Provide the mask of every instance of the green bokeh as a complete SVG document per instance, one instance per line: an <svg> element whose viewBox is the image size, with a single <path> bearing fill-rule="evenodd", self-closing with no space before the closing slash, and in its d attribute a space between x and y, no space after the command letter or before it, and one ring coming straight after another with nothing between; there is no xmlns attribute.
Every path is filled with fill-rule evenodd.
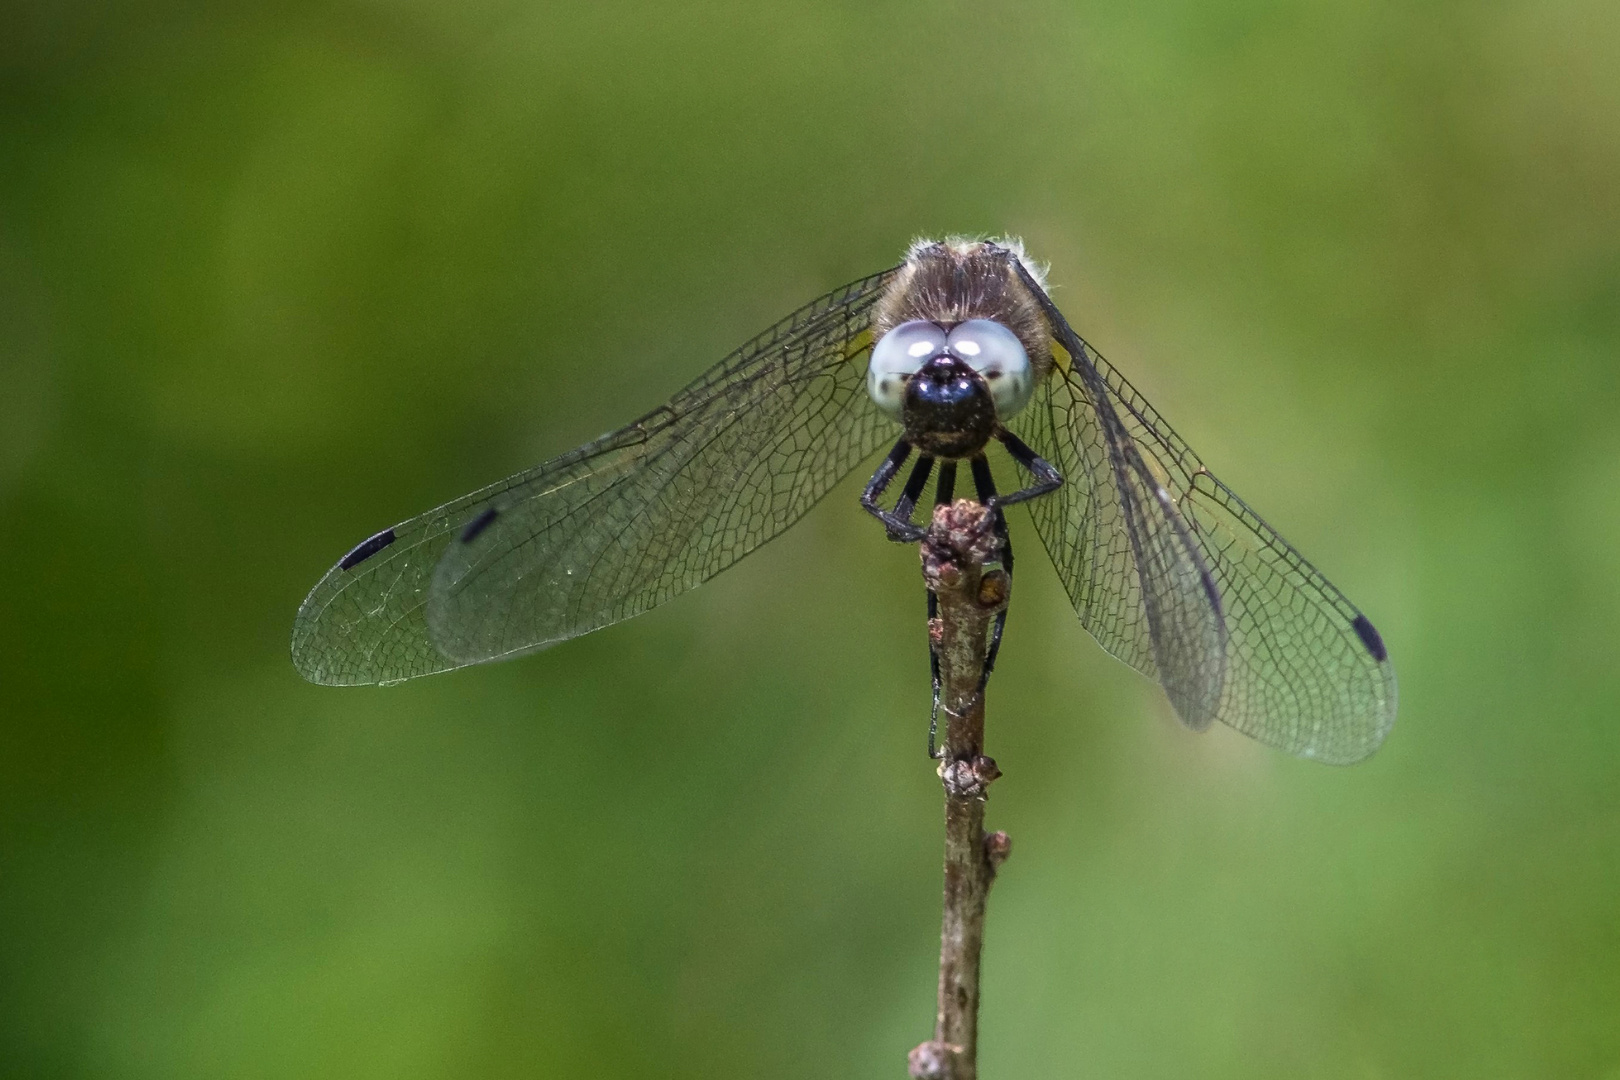
<svg viewBox="0 0 1620 1080"><path fill-rule="evenodd" d="M0 1075L109 1078L894 1077L931 1024L938 912L939 786L921 752L928 684L915 555L885 543L846 485L783 538L710 585L646 616L533 658L381 690L305 686L286 659L296 603L335 557L367 533L566 448L652 407L731 347L804 300L890 263L914 234L1014 232L1052 265L1058 303L1230 482L1370 613L1401 673L1402 713L1384 750L1348 771L1291 761L1228 732L1184 733L1155 689L1099 652L1079 627L1021 514L1023 572L991 701L990 748L1004 769L989 815L1017 844L993 897L984 989L983 1073L1004 1077L1620 1077L1620 9L1609 0L1478 3L831 4L201 3L44 4L0 10Z"/></svg>

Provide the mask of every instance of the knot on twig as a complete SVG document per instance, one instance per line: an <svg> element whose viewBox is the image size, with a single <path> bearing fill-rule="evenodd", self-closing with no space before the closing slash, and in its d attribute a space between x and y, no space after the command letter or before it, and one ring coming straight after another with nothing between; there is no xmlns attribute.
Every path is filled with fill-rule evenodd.
<svg viewBox="0 0 1620 1080"><path fill-rule="evenodd" d="M985 835L983 845L986 859L993 875L1010 855L1012 848L1012 842L1010 837L1005 831L996 831Z"/></svg>
<svg viewBox="0 0 1620 1080"><path fill-rule="evenodd" d="M998 610L1007 604L1010 592L1010 579L1004 570L997 569L986 572L981 578L976 600L980 608L989 611Z"/></svg>
<svg viewBox="0 0 1620 1080"><path fill-rule="evenodd" d="M994 516L981 504L966 499L935 507L932 521L921 544L921 554L925 578L930 588L936 591L954 591L965 584L971 588L975 581L968 576L998 555L999 541L993 528ZM984 576L1001 577L1000 582L986 587L981 581L975 598L983 607L994 608L1006 602L1007 584L1003 573Z"/></svg>
<svg viewBox="0 0 1620 1080"><path fill-rule="evenodd" d="M952 1075L955 1055L961 1053L962 1047L933 1040L919 1044L908 1055L908 1071L913 1080L947 1080Z"/></svg>
<svg viewBox="0 0 1620 1080"><path fill-rule="evenodd" d="M967 760L945 760L937 770L948 796L960 799L985 799L989 784L1002 775L994 760L986 756L979 755Z"/></svg>

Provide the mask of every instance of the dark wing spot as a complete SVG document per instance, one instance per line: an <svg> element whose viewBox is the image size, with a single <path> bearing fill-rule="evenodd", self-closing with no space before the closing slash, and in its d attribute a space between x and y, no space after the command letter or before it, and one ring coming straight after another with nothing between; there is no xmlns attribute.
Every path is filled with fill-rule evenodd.
<svg viewBox="0 0 1620 1080"><path fill-rule="evenodd" d="M462 543L470 543L485 530L497 518L499 511L494 507L488 507L466 526L460 538Z"/></svg>
<svg viewBox="0 0 1620 1080"><path fill-rule="evenodd" d="M1378 632L1364 615L1358 615L1352 625L1360 639L1374 659L1381 663L1387 659L1387 650Z"/></svg>
<svg viewBox="0 0 1620 1080"><path fill-rule="evenodd" d="M396 538L394 530L390 528L378 533L359 544L340 560L339 567L347 571L393 543Z"/></svg>

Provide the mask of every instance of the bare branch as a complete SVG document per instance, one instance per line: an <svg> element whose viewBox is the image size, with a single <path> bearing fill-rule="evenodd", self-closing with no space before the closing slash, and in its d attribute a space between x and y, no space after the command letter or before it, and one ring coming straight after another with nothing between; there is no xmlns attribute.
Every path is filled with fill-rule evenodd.
<svg viewBox="0 0 1620 1080"><path fill-rule="evenodd" d="M938 1008L934 1038L916 1047L909 1056L910 1075L917 1080L975 1080L980 959L988 891L997 869L1010 853L1011 842L1005 833L985 834L983 826L988 785L1001 775L994 760L984 755L984 702L980 687L992 622L1008 601L1010 582L1004 570L984 568L997 551L988 511L978 503L961 500L938 508L921 549L925 580L938 599L938 612L929 629L940 662L942 710L946 720L940 775L945 794L944 891Z"/></svg>

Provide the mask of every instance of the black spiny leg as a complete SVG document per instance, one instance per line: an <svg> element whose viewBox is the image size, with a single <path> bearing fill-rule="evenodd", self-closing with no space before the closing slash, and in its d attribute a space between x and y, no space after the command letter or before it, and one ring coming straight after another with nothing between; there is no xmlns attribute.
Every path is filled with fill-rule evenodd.
<svg viewBox="0 0 1620 1080"><path fill-rule="evenodd" d="M1006 496L994 496L994 506L1001 507L1015 504L1055 491L1065 480L1054 466L1040 457L1026 444L1013 433L1002 428L996 435L1016 462L1030 472L1035 482L1029 486ZM975 464L975 478L978 476L976 459ZM1002 528L1006 527L1003 519Z"/></svg>
<svg viewBox="0 0 1620 1080"><path fill-rule="evenodd" d="M1010 588L1014 564L1012 547L1003 508L1052 492L1063 483L1063 477L1054 466L1040 457L1012 432L1002 429L995 435L1004 445L1015 461L1029 471L1034 481L1030 486L1005 496L998 495L988 463L982 454L972 460L973 477L981 502L991 510L991 525L999 544L1002 569L1007 575ZM997 615L979 685L979 693L983 693L994 667L1004 631L1007 611L1004 607Z"/></svg>
<svg viewBox="0 0 1620 1080"><path fill-rule="evenodd" d="M953 501L956 472L956 461L941 461L937 484L935 506L949 505Z"/></svg>
<svg viewBox="0 0 1620 1080"><path fill-rule="evenodd" d="M928 739L928 754L931 759L937 759L941 756L936 750L937 722L941 692L941 678L938 652L933 637L932 628L938 612L937 594L931 588L927 593L928 601L929 643L932 689L932 706ZM943 461L940 465L936 491L935 507L950 504L954 496L956 465L955 461Z"/></svg>
<svg viewBox="0 0 1620 1080"><path fill-rule="evenodd" d="M992 520L991 526L997 539L1002 570L1007 575L1009 591L1013 572L1013 556L1009 534L1002 506L1013 497L999 499L988 462L982 454L972 459L972 470L976 488L981 502L989 509ZM983 693L993 670L1003 635L1007 612L1005 605L996 615L990 643L978 686L978 694Z"/></svg>
<svg viewBox="0 0 1620 1080"><path fill-rule="evenodd" d="M932 466L932 458L922 457L907 484L906 491L911 493L908 503L904 494L894 513L884 509L878 502L912 451L910 443L902 438L874 473L860 499L862 507L884 524L889 538L898 542L919 542L927 531L910 522L910 513ZM903 508L905 512L903 519L898 512ZM922 473L920 480L917 474L919 469Z"/></svg>
<svg viewBox="0 0 1620 1080"><path fill-rule="evenodd" d="M934 459L926 455L921 455L916 463L898 500L892 513L893 517L904 524L907 529L916 528L912 521L912 517L916 503L922 492L933 469ZM891 527L889 534L890 539L900 541L908 538L902 536L897 536Z"/></svg>

